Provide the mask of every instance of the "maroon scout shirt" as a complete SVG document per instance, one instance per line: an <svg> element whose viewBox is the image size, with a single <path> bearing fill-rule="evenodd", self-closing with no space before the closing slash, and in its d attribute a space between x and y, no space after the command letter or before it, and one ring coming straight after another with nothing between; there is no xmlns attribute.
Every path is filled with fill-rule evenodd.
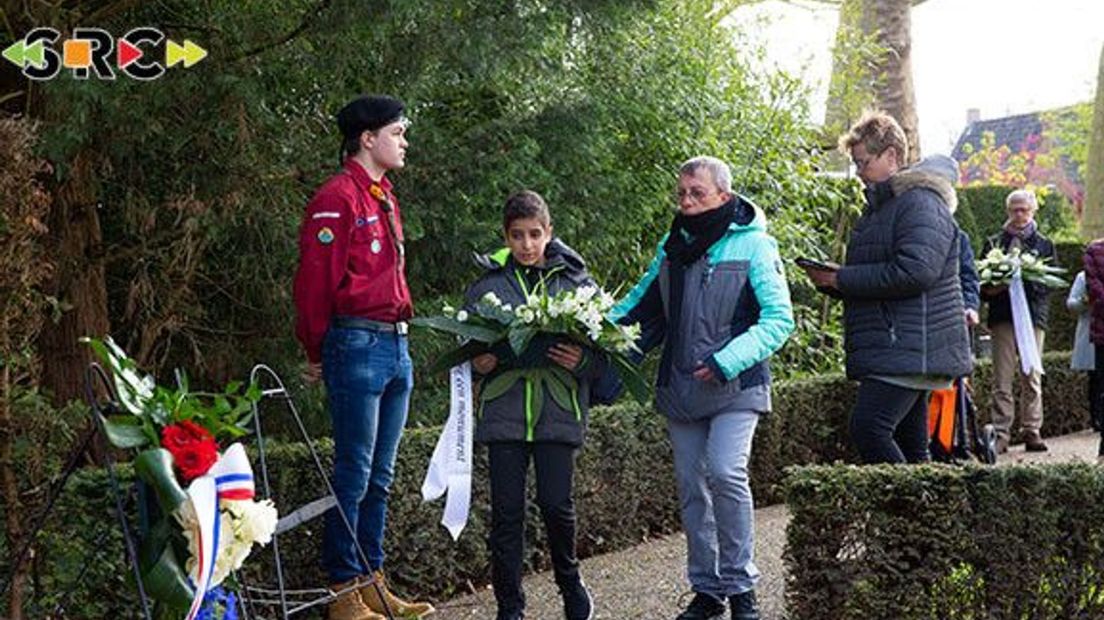
<svg viewBox="0 0 1104 620"><path fill-rule="evenodd" d="M403 257L398 249L403 238L401 218L397 202L391 192L391 183L385 178L375 183L359 163L349 157L343 171L327 180L307 206L299 237L300 260L293 291L297 312L296 335L312 363L320 363L323 338L333 316L359 317L384 322L395 322L409 319L412 315L412 302L405 278ZM383 207L388 200L393 208L394 226L393 233L388 224L389 213Z"/></svg>

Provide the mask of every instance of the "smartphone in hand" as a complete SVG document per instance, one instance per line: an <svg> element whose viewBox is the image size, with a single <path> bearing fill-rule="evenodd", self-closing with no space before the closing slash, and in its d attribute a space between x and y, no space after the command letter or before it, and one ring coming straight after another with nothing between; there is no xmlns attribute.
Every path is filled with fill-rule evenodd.
<svg viewBox="0 0 1104 620"><path fill-rule="evenodd" d="M795 263L800 267L808 269L812 269L822 271L837 271L840 267L837 265L826 263L818 260L802 257L795 259Z"/></svg>

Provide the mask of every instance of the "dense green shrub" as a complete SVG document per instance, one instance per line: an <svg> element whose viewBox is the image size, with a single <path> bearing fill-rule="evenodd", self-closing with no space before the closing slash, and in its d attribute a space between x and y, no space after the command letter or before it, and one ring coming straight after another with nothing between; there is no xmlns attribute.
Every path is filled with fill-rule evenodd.
<svg viewBox="0 0 1104 620"><path fill-rule="evenodd" d="M1089 463L995 468L942 466L896 467L813 466L790 469L786 490L791 517L784 556L788 571L787 602L791 619L980 620L994 618L1068 619L1104 617L1104 474Z"/></svg>
<svg viewBox="0 0 1104 620"><path fill-rule="evenodd" d="M678 505L664 420L657 413L630 402L615 406L595 408L588 440L580 455L576 487L579 516L579 550L585 556L621 549L679 528ZM446 597L469 584L488 582L488 559L484 544L489 517L485 451L477 450L471 522L457 544L438 523L442 504L422 505L419 492L425 468L435 444L438 428L408 430L401 447L392 498L388 545L395 582L412 591ZM121 538L116 529L103 471L87 469L73 481L42 537L36 559L36 588L31 602L40 610L51 609L82 570L89 572L66 606L75 617L127 617L127 596ZM813 379L781 382L775 387L774 413L761 419L751 461L752 490L760 506L782 501L783 469L792 465L857 460L846 431L855 386L836 374ZM1048 354L1044 396L1048 414L1042 432L1048 436L1086 428L1083 375L1068 370L1068 354ZM318 484L307 450L300 444L272 444L268 460L277 502L285 511L319 497ZM280 538L287 573L294 585L317 585L325 579L317 567L322 521L313 521ZM548 566L536 506L529 507L527 566L535 568ZM262 550L252 570L271 580L271 553ZM984 410L988 366L981 366L977 374L978 396ZM283 413L273 404L263 409L267 428L276 423ZM328 440L320 442L323 455L328 461L332 446Z"/></svg>

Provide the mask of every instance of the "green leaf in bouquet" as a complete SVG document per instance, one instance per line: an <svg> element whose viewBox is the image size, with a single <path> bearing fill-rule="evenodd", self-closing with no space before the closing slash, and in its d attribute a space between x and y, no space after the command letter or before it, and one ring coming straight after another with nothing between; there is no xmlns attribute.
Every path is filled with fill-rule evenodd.
<svg viewBox="0 0 1104 620"><path fill-rule="evenodd" d="M170 522L170 517L164 516L150 530L149 534L142 542L139 548L139 567L145 589L150 597L168 606L185 610L189 608L193 598L194 591L190 584L189 579L171 544L172 529L176 521Z"/></svg>
<svg viewBox="0 0 1104 620"><path fill-rule="evenodd" d="M530 327L511 327L508 337L509 342L514 354L520 357L524 352L528 346L530 341L537 332L536 328Z"/></svg>
<svg viewBox="0 0 1104 620"><path fill-rule="evenodd" d="M482 387L480 398L484 401L492 400L501 396L520 379L524 375L523 371L513 368L495 376L488 381L485 381Z"/></svg>
<svg viewBox="0 0 1104 620"><path fill-rule="evenodd" d="M174 513L182 502L186 501L187 497L185 492L178 482L173 471L173 459L171 453L163 448L151 448L138 454L134 463L135 473L153 489L163 512L170 515Z"/></svg>
<svg viewBox="0 0 1104 620"><path fill-rule="evenodd" d="M1049 288L1064 288L1069 287L1069 283L1063 279L1046 273L1042 278L1038 279L1040 283Z"/></svg>
<svg viewBox="0 0 1104 620"><path fill-rule="evenodd" d="M97 355L107 366L112 375L119 401L124 409L135 415L143 415L145 401L152 396L154 385L153 379L148 376L142 376L137 371L136 365L116 343L109 336L103 340L85 337L80 340L89 345Z"/></svg>
<svg viewBox="0 0 1104 620"><path fill-rule="evenodd" d="M611 354L610 357L614 365L614 367L629 393L641 404L647 403L649 395L649 390L648 385L636 366L634 366L623 354Z"/></svg>
<svg viewBox="0 0 1104 620"><path fill-rule="evenodd" d="M118 448L125 449L142 447L148 443L155 443L147 433L140 419L134 416L122 415L115 415L102 418L105 432L112 445Z"/></svg>
<svg viewBox="0 0 1104 620"><path fill-rule="evenodd" d="M539 380L538 371L530 371L526 377L528 386L530 390L526 416L527 420L527 441L532 441L535 427L541 415L543 408L543 382Z"/></svg>
<svg viewBox="0 0 1104 620"><path fill-rule="evenodd" d="M489 350L487 344L476 340L472 340L459 347L445 353L440 356L429 366L428 371L431 374L436 374L447 370Z"/></svg>
<svg viewBox="0 0 1104 620"><path fill-rule="evenodd" d="M450 317L440 316L432 317L416 317L410 321L414 326L427 327L432 329L489 344L501 339L502 335L500 331L487 326L475 324L475 320L462 322Z"/></svg>
<svg viewBox="0 0 1104 620"><path fill-rule="evenodd" d="M543 382L556 404L562 409L575 412L577 419L581 417L581 413L577 406L576 400L573 396L573 389L569 388L557 374L553 372L542 373Z"/></svg>

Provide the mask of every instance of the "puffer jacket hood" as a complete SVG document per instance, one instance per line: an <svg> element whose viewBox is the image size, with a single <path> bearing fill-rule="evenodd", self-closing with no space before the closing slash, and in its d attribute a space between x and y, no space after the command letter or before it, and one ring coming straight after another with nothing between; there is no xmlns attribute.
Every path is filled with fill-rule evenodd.
<svg viewBox="0 0 1104 620"><path fill-rule="evenodd" d="M953 185L955 177L951 176L958 167L950 157L942 155L935 155L926 158L910 167L900 171L888 179L894 195L900 195L914 188L927 189L937 193L952 214L956 211L958 204L957 196Z"/></svg>
<svg viewBox="0 0 1104 620"><path fill-rule="evenodd" d="M546 271L556 269L578 286L590 278L585 261L580 254L556 236L547 245L545 251L545 264L539 268ZM473 252L473 259L475 263L486 271L493 271L505 268L513 262L508 248L502 248L494 252L483 254Z"/></svg>

